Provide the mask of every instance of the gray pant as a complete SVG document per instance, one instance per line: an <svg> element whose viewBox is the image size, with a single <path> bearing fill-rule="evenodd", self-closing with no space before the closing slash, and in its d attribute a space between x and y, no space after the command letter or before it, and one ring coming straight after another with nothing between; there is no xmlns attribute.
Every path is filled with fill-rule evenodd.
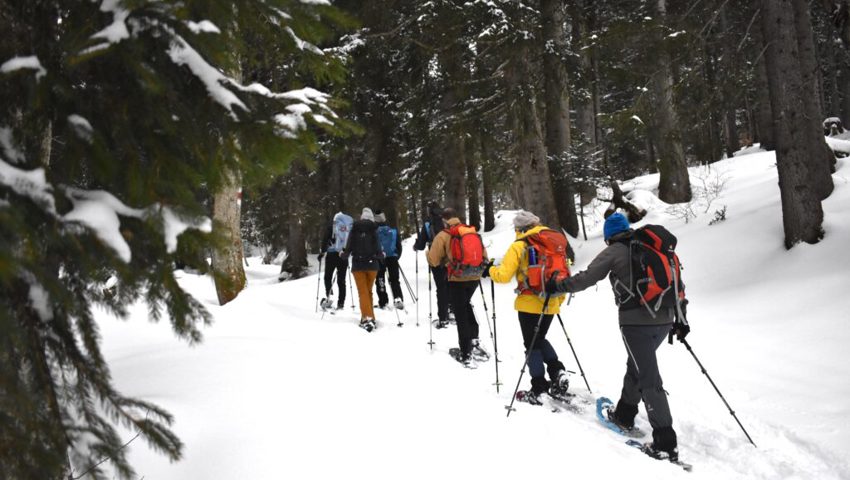
<svg viewBox="0 0 850 480"><path fill-rule="evenodd" d="M621 401L630 405L636 405L643 400L651 426L653 430L664 427L672 427L672 419L662 380L659 371L655 352L665 339L671 328L670 324L662 325L620 326L621 332L628 354L626 373L624 377Z"/></svg>

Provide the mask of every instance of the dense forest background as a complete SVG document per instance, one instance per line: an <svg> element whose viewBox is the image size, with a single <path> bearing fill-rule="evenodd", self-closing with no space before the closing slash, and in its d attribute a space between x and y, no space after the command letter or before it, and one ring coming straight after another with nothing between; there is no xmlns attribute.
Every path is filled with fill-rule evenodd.
<svg viewBox="0 0 850 480"><path fill-rule="evenodd" d="M647 172L660 173L659 198L671 205L688 205L705 187L688 177L688 165L710 164L754 142L776 153L786 248L823 238L821 201L830 195L835 157L824 138L850 124L850 0L669 1L661 0L337 0L181 0L0 0L0 245L0 462L5 478L107 478L132 476L115 424L131 429L174 461L184 446L168 427L174 419L154 404L123 396L112 385L93 308L126 319L130 305L144 300L151 320L167 319L178 336L195 343L210 315L200 302L181 289L174 276L175 264L213 275L220 305L233 300L245 286L244 255L248 248L262 251L267 262L282 256L282 279L306 275L308 253L318 252L320 232L337 210L357 216L362 207L380 208L405 236L416 231L431 200L462 212L468 223L490 230L498 208L525 208L575 237L581 234L583 208L593 200L630 208L616 181ZM108 458L112 473L100 466Z"/></svg>
<svg viewBox="0 0 850 480"><path fill-rule="evenodd" d="M581 207L596 198L596 187L610 187L610 181L656 171L662 172L661 198L671 204L692 199L686 165L709 164L755 143L768 150L777 148L773 124L788 115L772 113L769 81L769 49L778 20L767 19L771 6L756 2L701 1L687 2L600 0L513 2L458 2L437 0L425 2L393 1L339 2L335 5L360 22L357 30L343 32L335 41L350 56L346 83L333 85L335 95L348 103L344 114L362 129L354 136L324 139L309 168L294 168L270 188L246 191L243 229L272 256L285 249L291 257L285 268L294 271L305 264L300 244L316 252L320 230L337 210L356 215L364 205L385 210L389 221L410 235L420 223L429 199L467 213L467 221L485 230L491 228L494 209L520 207L535 211L550 225L563 227L570 235L579 236ZM807 99L793 108L812 107L801 114L819 128L827 117L850 122L850 58L846 44L847 3L820 1L773 2L792 17L788 33L794 34L801 81L808 85ZM823 145L804 147L810 156Z"/></svg>

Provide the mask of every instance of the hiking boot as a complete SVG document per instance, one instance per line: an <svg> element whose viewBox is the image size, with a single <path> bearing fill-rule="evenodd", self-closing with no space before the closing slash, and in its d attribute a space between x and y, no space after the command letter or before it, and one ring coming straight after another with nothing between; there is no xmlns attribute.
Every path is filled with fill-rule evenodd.
<svg viewBox="0 0 850 480"><path fill-rule="evenodd" d="M435 327L435 328L440 329L447 328L449 324L448 323L447 321L443 320L437 320Z"/></svg>
<svg viewBox="0 0 850 480"><path fill-rule="evenodd" d="M339 303L338 305L337 303L336 310L341 310L345 307L344 306L342 303Z"/></svg>
<svg viewBox="0 0 850 480"><path fill-rule="evenodd" d="M480 345L480 341L477 338L472 340L472 348L471 353L475 360L485 362L489 360L490 356L488 352Z"/></svg>
<svg viewBox="0 0 850 480"><path fill-rule="evenodd" d="M330 298L323 298L320 302L320 307L325 310L330 309L331 309L333 304Z"/></svg>
<svg viewBox="0 0 850 480"><path fill-rule="evenodd" d="M521 391L517 392L517 400L531 404L539 406L543 404L543 402L538 393L536 393L532 390L528 390L526 391Z"/></svg>
<svg viewBox="0 0 850 480"><path fill-rule="evenodd" d="M631 432L634 428L634 419L637 413L637 406L626 404L621 399L618 403L616 408L609 407L607 410L607 419L626 432Z"/></svg>
<svg viewBox="0 0 850 480"><path fill-rule="evenodd" d="M569 385L569 380L567 372L564 370L560 370L557 374L552 380L550 384L550 392L556 394L554 395L563 396L567 393Z"/></svg>
<svg viewBox="0 0 850 480"><path fill-rule="evenodd" d="M668 459L672 461L678 461L677 437L675 431L670 427L661 427L653 430L652 434L653 438L653 443L645 444L644 448L647 453L656 458L663 459Z"/></svg>
<svg viewBox="0 0 850 480"><path fill-rule="evenodd" d="M399 310L404 310L404 304L403 300L399 298L394 300L394 307Z"/></svg>

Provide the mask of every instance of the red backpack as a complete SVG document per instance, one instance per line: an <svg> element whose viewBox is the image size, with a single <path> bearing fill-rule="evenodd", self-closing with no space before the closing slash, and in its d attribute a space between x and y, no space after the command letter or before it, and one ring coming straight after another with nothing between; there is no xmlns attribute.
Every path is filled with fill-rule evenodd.
<svg viewBox="0 0 850 480"><path fill-rule="evenodd" d="M565 235L557 230L545 229L535 234L527 236L523 240L527 243L526 252L528 260L528 268L526 272L526 279L520 285L520 294L527 294L545 297L545 284L554 274L557 281L562 281L570 276L569 263L567 258L568 246L568 241ZM550 294L551 298L565 295L565 293Z"/></svg>
<svg viewBox="0 0 850 480"><path fill-rule="evenodd" d="M623 307L627 308L640 305L646 306L653 314L663 307L675 307L678 301L685 300L685 287L681 277L681 264L675 250L677 243L676 237L661 225L647 225L636 230L631 243L632 279L632 298L628 298L626 302L622 302Z"/></svg>
<svg viewBox="0 0 850 480"><path fill-rule="evenodd" d="M476 276L480 277L486 265L484 261L484 249L482 239L473 226L459 224L443 230L451 236L450 245L451 260L448 265L448 275L458 277L469 277Z"/></svg>

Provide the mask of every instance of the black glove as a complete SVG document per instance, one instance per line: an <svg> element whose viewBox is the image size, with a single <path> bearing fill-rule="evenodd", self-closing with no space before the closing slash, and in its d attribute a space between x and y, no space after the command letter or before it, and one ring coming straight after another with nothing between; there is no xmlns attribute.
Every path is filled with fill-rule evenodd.
<svg viewBox="0 0 850 480"><path fill-rule="evenodd" d="M672 338L674 334L681 343L686 337L690 331L689 325L685 323L675 322L672 327L670 332L669 339L670 343L672 343Z"/></svg>
<svg viewBox="0 0 850 480"><path fill-rule="evenodd" d="M321 253L317 255L319 256L317 257L319 262L321 262L323 260L324 256L324 252Z"/></svg>
<svg viewBox="0 0 850 480"><path fill-rule="evenodd" d="M340 259L344 261L347 261L349 257L349 253L347 252L342 252L340 255Z"/></svg>
<svg viewBox="0 0 850 480"><path fill-rule="evenodd" d="M495 261L491 259L484 265L484 269L482 273L482 278L486 278L490 277L490 267L492 267Z"/></svg>
<svg viewBox="0 0 850 480"><path fill-rule="evenodd" d="M561 292L562 291L556 277L558 272L554 272L547 281L545 285L545 293L549 295L553 295Z"/></svg>

